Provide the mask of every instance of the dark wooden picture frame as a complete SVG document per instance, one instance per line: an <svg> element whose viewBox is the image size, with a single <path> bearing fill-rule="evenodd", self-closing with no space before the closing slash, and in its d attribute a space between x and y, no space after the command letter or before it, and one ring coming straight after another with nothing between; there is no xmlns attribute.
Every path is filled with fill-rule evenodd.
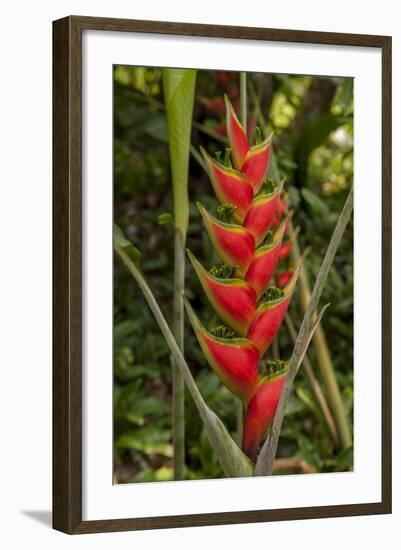
<svg viewBox="0 0 401 550"><path fill-rule="evenodd" d="M71 16L53 22L53 528L70 534L259 522L390 513L391 509L391 37L304 31L128 20ZM382 55L382 447L382 494L380 502L361 504L323 506L283 509L199 514L192 515L82 521L82 282L81 135L81 88L82 52L81 39L83 30L117 31L217 38L226 38L379 48Z"/></svg>

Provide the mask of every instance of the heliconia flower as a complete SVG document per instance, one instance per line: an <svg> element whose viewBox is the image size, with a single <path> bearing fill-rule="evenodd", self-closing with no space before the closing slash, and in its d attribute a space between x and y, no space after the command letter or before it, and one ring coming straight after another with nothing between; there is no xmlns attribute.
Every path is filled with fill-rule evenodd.
<svg viewBox="0 0 401 550"><path fill-rule="evenodd" d="M299 273L299 268L297 268L288 284L283 291L283 295L279 298L274 300L263 302L257 307L256 314L247 334L247 338L253 342L259 350L262 357L275 337L281 325L287 311Z"/></svg>
<svg viewBox="0 0 401 550"><path fill-rule="evenodd" d="M189 251L188 255L213 309L225 324L209 332L201 324L190 305L186 303L187 312L203 352L209 364L228 389L243 401L246 407L243 435L243 451L255 462L261 442L274 418L285 380L288 364L281 361L268 362L262 370L263 376L258 378L261 358L276 336L286 314L300 270L278 273L277 286L269 286L280 258L288 254L292 242L282 243L289 224L291 213L283 220L287 207L287 196L281 197L283 182L277 183L267 177L271 148L271 138L251 147L247 138L247 129L242 126L229 99L225 95L226 121L216 128L221 132L225 125L230 148L225 151L223 164L201 149L214 190L219 201L218 218L210 214L202 205L197 204L212 243L221 261L207 271ZM222 103L213 98L201 101L209 108L219 110ZM276 231L272 239L268 232L272 227ZM231 154L232 168L228 158Z"/></svg>
<svg viewBox="0 0 401 550"><path fill-rule="evenodd" d="M286 367L278 373L261 378L259 382L256 390L247 407L244 423L242 449L255 463L260 445L267 431L272 424L280 399L285 380L288 367L288 363L286 363Z"/></svg>
<svg viewBox="0 0 401 550"><path fill-rule="evenodd" d="M233 165L239 170L241 170L249 149L250 149L248 140L244 129L239 121L234 109L227 95L224 96L226 108L226 123L228 139L230 145L232 149Z"/></svg>
<svg viewBox="0 0 401 550"><path fill-rule="evenodd" d="M261 296L266 289L272 277L280 256L280 252L282 240L285 231L286 221L284 221L275 235L272 243L258 248L246 273L245 279L256 292L257 300Z"/></svg>
<svg viewBox="0 0 401 550"><path fill-rule="evenodd" d="M239 225L225 223L220 221L210 214L201 204L196 203L202 216L207 231L215 249L221 259L230 266L237 266L238 268L236 272L239 276L243 276L246 272L255 252L255 241L252 235L246 229Z"/></svg>
<svg viewBox="0 0 401 550"><path fill-rule="evenodd" d="M255 316L256 308L256 294L252 287L245 281L237 278L229 279L220 279L215 277L204 268L193 255L189 250L188 255L201 283L204 290L209 300L216 312L223 321L240 335L245 336Z"/></svg>
<svg viewBox="0 0 401 550"><path fill-rule="evenodd" d="M217 337L208 332L200 322L190 304L186 300L185 305L187 313L202 350L209 364L221 381L230 391L244 402L248 402L255 390L258 383L258 372L259 352L252 342L244 338L231 338L229 339Z"/></svg>
<svg viewBox="0 0 401 550"><path fill-rule="evenodd" d="M253 147L249 150L241 167L241 172L245 174L253 188L255 194L257 193L267 174L270 156L271 146L271 138L269 137L263 142Z"/></svg>
<svg viewBox="0 0 401 550"><path fill-rule="evenodd" d="M293 274L293 271L282 271L276 273L275 277L277 285L279 288L283 288L287 285L291 278Z"/></svg>
<svg viewBox="0 0 401 550"><path fill-rule="evenodd" d="M256 246L258 246L265 237L271 225L276 212L281 189L280 188L271 194L257 196L250 205L248 211L244 220L243 225L254 237Z"/></svg>
<svg viewBox="0 0 401 550"><path fill-rule="evenodd" d="M253 199L253 191L252 187L248 182L246 177L238 171L225 167L218 163L208 155L204 149L200 149L202 153L207 165L211 181L218 199L222 203L233 204L236 208L235 213L235 217L241 224L246 214Z"/></svg>

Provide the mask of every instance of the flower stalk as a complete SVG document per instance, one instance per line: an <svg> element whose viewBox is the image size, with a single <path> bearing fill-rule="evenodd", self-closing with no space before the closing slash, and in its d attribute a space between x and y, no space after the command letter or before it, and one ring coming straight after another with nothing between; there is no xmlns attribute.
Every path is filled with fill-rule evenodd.
<svg viewBox="0 0 401 550"><path fill-rule="evenodd" d="M163 69L163 84L165 98L171 171L173 192L174 244L174 287L173 310L173 333L180 350L184 351L184 313L183 296L185 284L185 245L189 214L188 187L188 172L190 149L193 105L195 92L196 71L180 69ZM174 480L182 480L185 476L185 432L184 401L185 397L184 379L176 361L172 358L172 422L174 457L173 455Z"/></svg>

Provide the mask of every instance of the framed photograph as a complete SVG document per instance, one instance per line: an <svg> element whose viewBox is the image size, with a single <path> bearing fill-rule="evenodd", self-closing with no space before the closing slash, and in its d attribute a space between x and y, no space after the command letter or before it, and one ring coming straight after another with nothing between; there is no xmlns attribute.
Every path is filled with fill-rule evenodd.
<svg viewBox="0 0 401 550"><path fill-rule="evenodd" d="M381 36L127 20L71 16L53 22L53 300L53 527L70 534L391 513L391 37Z"/></svg>

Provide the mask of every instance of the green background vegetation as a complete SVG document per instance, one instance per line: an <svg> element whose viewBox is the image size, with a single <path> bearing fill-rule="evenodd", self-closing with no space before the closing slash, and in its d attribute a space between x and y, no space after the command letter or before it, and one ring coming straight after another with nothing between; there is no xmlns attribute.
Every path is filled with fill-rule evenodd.
<svg viewBox="0 0 401 550"><path fill-rule="evenodd" d="M301 249L312 247L305 263L311 284L315 280L331 235L353 179L353 79L279 75L249 74L248 114L251 139L262 120L274 134L274 145L279 171L286 180L290 208L295 209L294 226L300 226L299 242ZM160 69L116 66L114 70L114 216L117 224L142 253L142 269L167 319L171 320L173 293L173 228L171 224L172 198L166 122ZM170 354L156 323L132 277L116 257L114 265L114 458L116 483L172 480L171 403L171 375ZM278 456L302 459L317 472L342 471L352 468L352 449L338 450L335 446L302 368L297 377L280 438ZM321 304L331 302L322 322L349 419L352 424L353 386L353 226L351 222L347 229L323 293ZM197 151L200 144L212 153L224 149L224 111L219 111L218 101L210 104L209 98L221 100L224 92L229 92L235 104L239 83L239 74L198 71L192 143ZM233 397L221 384L206 363L190 326L186 323L185 356L203 396L232 433L236 428L236 407ZM190 211L188 246L207 268L217 260L194 202L199 201L213 213L217 204L209 179L195 157L191 155L189 181ZM190 479L217 478L223 474L209 444L200 419L191 398L186 396L186 477ZM209 328L219 324L191 268L187 264L186 293L203 323ZM293 347L284 323L279 333L277 354L284 360L290 357ZM296 291L289 311L298 330L303 316ZM319 373L312 344L307 352L318 379ZM277 268L284 271L292 264L288 259ZM279 473L294 473L291 467Z"/></svg>

